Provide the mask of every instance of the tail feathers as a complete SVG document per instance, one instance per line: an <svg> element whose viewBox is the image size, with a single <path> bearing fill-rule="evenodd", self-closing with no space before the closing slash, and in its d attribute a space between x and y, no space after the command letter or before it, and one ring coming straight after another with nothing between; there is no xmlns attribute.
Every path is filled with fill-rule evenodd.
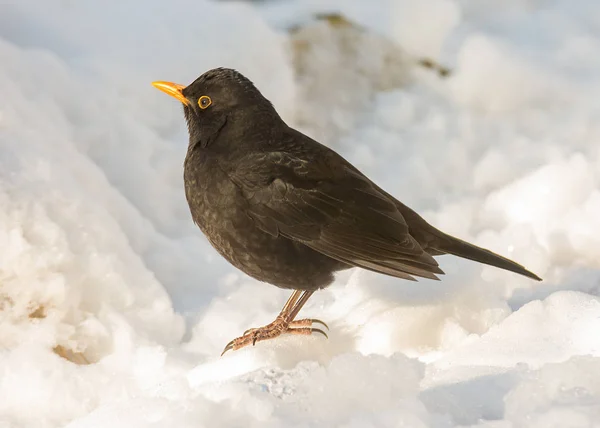
<svg viewBox="0 0 600 428"><path fill-rule="evenodd" d="M444 238L432 245L434 249L447 254L452 254L464 258L514 272L536 280L541 281L542 279L535 274L531 272L521 265L513 261L492 252L488 250L445 234Z"/></svg>

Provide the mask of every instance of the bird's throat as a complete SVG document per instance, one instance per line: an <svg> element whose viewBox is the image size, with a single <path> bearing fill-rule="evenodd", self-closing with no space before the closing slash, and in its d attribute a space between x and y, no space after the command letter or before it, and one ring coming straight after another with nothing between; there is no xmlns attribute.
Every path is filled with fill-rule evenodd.
<svg viewBox="0 0 600 428"><path fill-rule="evenodd" d="M227 116L223 115L210 121L197 122L189 121L188 120L189 140L190 147L195 148L206 148L215 142L227 124Z"/></svg>

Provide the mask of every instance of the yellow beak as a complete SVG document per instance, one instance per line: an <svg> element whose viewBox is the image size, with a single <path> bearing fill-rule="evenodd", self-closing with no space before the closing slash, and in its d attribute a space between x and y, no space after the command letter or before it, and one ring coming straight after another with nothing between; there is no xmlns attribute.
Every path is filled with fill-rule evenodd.
<svg viewBox="0 0 600 428"><path fill-rule="evenodd" d="M177 99L184 104L189 105L190 103L185 97L182 92L185 86L179 84L163 81L156 81L151 84L158 89Z"/></svg>

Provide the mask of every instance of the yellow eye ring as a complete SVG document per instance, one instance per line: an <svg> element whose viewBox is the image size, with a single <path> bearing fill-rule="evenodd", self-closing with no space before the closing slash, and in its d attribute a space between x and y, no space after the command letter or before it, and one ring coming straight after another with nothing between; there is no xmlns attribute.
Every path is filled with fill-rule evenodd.
<svg viewBox="0 0 600 428"><path fill-rule="evenodd" d="M209 107L212 103L211 97L204 95L200 97L198 101L198 105L201 109L205 109Z"/></svg>

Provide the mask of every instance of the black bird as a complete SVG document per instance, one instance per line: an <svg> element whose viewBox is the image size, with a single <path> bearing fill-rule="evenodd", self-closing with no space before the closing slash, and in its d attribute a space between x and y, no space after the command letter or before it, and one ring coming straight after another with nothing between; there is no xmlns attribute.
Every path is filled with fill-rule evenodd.
<svg viewBox="0 0 600 428"><path fill-rule="evenodd" d="M429 224L416 213L379 187L337 153L289 126L282 120L273 106L246 77L233 69L217 68L204 73L187 87L169 82L153 82L154 86L181 101L189 132L189 144L184 164L185 193L193 219L217 251L234 266L257 280L294 291L275 321L263 327L249 330L226 346L223 353L287 333L299 334L326 333L313 327L314 319L295 320L296 315L315 291L331 284L335 271L357 267L409 280L419 277L434 279L443 272L433 256L451 254L514 272L536 280L542 279L513 261L442 232Z"/></svg>

